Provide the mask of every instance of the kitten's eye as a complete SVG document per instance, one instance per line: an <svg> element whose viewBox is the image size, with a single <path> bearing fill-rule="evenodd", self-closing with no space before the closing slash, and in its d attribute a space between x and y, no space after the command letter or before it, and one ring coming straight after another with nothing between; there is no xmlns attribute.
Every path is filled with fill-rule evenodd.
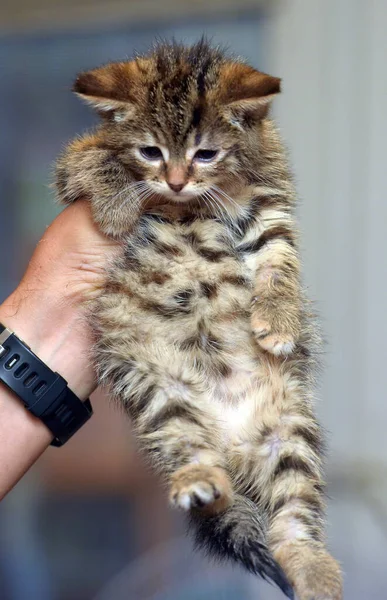
<svg viewBox="0 0 387 600"><path fill-rule="evenodd" d="M118 111L113 113L113 120L117 123L118 123L122 122L125 118L125 113L123 112Z"/></svg>
<svg viewBox="0 0 387 600"><path fill-rule="evenodd" d="M211 162L218 155L218 151L216 150L205 149L201 149L196 152L194 156L194 160L197 160L203 162Z"/></svg>
<svg viewBox="0 0 387 600"><path fill-rule="evenodd" d="M155 161L163 158L163 155L161 151L158 147L154 146L148 146L146 147L142 147L140 148L140 152L145 159Z"/></svg>

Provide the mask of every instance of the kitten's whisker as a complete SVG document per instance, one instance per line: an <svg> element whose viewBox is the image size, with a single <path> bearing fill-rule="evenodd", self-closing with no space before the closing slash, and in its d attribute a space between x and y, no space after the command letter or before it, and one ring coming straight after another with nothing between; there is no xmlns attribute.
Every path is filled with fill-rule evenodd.
<svg viewBox="0 0 387 600"><path fill-rule="evenodd" d="M204 202L207 209L210 213L213 213L214 210L210 203L206 192L203 192L200 197Z"/></svg>
<svg viewBox="0 0 387 600"><path fill-rule="evenodd" d="M129 196L125 198L124 202L121 204L120 209L126 204L130 202L128 209L131 215L135 214L138 210L141 203L141 198L144 193L147 189L147 184L143 184L141 181L142 185L141 186L137 186L135 190L131 190Z"/></svg>
<svg viewBox="0 0 387 600"><path fill-rule="evenodd" d="M139 192L139 196L143 201L145 197L146 199L153 195L154 195L154 193L150 186L148 184Z"/></svg>
<svg viewBox="0 0 387 600"><path fill-rule="evenodd" d="M154 196L154 193L152 189L148 186L146 187L148 188L140 192L139 197L140 202L143 204L150 198Z"/></svg>
<svg viewBox="0 0 387 600"><path fill-rule="evenodd" d="M128 207L125 208L130 212L128 213L133 213L138 206L139 205L139 201L138 196L134 195L126 198L119 208L120 210L126 205L124 204L130 203Z"/></svg>
<svg viewBox="0 0 387 600"><path fill-rule="evenodd" d="M240 206L231 196L226 193L223 189L216 185L214 185L212 186L215 191L219 193L223 196L232 204L233 204L239 211L241 207Z"/></svg>
<svg viewBox="0 0 387 600"><path fill-rule="evenodd" d="M217 191L214 187L211 187L209 191L214 199L221 208L223 213L225 212L230 220L234 220L234 218L229 209L229 208Z"/></svg>
<svg viewBox="0 0 387 600"><path fill-rule="evenodd" d="M235 202L226 192L217 186L213 186L215 187L229 200L230 200L235 204L238 206L239 212L241 212L242 207ZM263 219L261 217L257 212L255 215L255 218L258 222L263 223ZM248 216L249 212L249 207L245 207L247 208L245 217L246 216ZM240 231L239 229L240 233L242 233L241 229Z"/></svg>
<svg viewBox="0 0 387 600"><path fill-rule="evenodd" d="M233 198L227 194L224 190L217 185L215 184L214 184L210 187L214 190L220 193L229 200L233 203L235 202Z"/></svg>
<svg viewBox="0 0 387 600"><path fill-rule="evenodd" d="M112 200L114 200L136 188L137 186L144 185L144 184L147 185L145 181L141 181L137 182L133 182L128 185L121 190L114 196L113 196Z"/></svg>
<svg viewBox="0 0 387 600"><path fill-rule="evenodd" d="M228 218L227 211L227 210L215 195L212 191L208 190L206 193L211 203L215 208L216 214L217 214L219 218L224 219L226 216L226 220Z"/></svg>
<svg viewBox="0 0 387 600"><path fill-rule="evenodd" d="M238 215L231 213L228 206L226 205L215 191L211 192L215 201L215 198L220 205L221 205L223 214L223 218L226 224L229 227L239 235L244 234L239 224Z"/></svg>
<svg viewBox="0 0 387 600"><path fill-rule="evenodd" d="M209 191L208 190L204 192L205 196L206 197L208 202L207 206L209 206L212 213L213 212L218 218L222 218L222 214L219 208L218 204L215 199Z"/></svg>
<svg viewBox="0 0 387 600"><path fill-rule="evenodd" d="M230 222L230 223L234 223L235 219L235 217L231 214L228 206L224 203L215 190L211 188L209 192L213 200L219 208L221 215L226 218L226 220Z"/></svg>
<svg viewBox="0 0 387 600"><path fill-rule="evenodd" d="M138 196L138 192L140 193L145 189L147 189L148 185L144 182L136 182L135 184L131 184L128 188L125 188L125 192L129 194L124 198L124 199L122 203L119 208L123 208L127 202L136 200Z"/></svg>
<svg viewBox="0 0 387 600"><path fill-rule="evenodd" d="M136 198L142 194L143 192L149 188L148 184L146 182L140 181L142 182L137 182L137 185L133 185L128 191L131 196Z"/></svg>

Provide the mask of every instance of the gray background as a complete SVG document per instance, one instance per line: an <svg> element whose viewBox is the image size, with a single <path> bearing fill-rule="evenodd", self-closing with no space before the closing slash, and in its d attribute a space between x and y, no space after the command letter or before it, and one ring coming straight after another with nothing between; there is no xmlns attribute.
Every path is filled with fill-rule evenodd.
<svg viewBox="0 0 387 600"><path fill-rule="evenodd" d="M145 49L156 34L194 41L204 30L251 60L257 66L283 78L283 94L275 103L275 114L291 152L301 201L300 210L306 285L317 302L327 340L324 370L317 409L327 430L330 449L328 459L330 542L346 573L346 598L353 600L381 600L386 597L387 515L387 398L385 380L387 321L385 314L387 303L387 204L385 200L387 120L386 102L387 4L384 0L280 0L272 2L215 1L211 4L167 1L163 15L159 3L117 2L113 5L99 0L94 16L86 8L87 2L52 3L19 0L6 8L0 27L0 157L0 300L16 285L37 240L56 212L48 186L51 165L64 142L93 122L93 117L68 91L76 71L130 54L133 48ZM171 544L169 578L171 586L182 586L167 597L188 598L182 584L184 568L177 560L172 539L181 533L181 523L172 517L160 499L149 507L149 495L158 496L155 482L137 483L143 468L132 453L128 487L98 482L97 475L84 490L82 464L78 480L74 473L74 460L90 455L90 464L103 458L100 440L128 436L104 409L104 400L97 398L95 422L73 444L59 455L49 451L28 478L18 486L0 508L0 596L15 600L27 598L85 600L104 589L115 573L124 569L114 588L118 599L138 571L155 572L163 550L154 550L159 542ZM212 586L223 578L218 571L208 572L207 592L198 585L195 598L234 598L280 599L281 595L254 579L233 574L226 591ZM66 527L55 528L56 510L65 516ZM117 480L126 480L125 463L118 474ZM69 482L64 496L59 479ZM138 559L146 547L152 553ZM133 452L123 443L122 454ZM118 463L118 452L110 467ZM189 569L189 557L183 564Z"/></svg>

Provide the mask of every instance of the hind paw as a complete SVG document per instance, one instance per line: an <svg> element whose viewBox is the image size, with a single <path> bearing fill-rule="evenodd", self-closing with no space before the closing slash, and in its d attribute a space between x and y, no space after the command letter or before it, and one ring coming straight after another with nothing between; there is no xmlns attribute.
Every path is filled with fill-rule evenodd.
<svg viewBox="0 0 387 600"><path fill-rule="evenodd" d="M232 497L232 493L231 484L225 471L219 468L202 465L188 465L178 470L172 477L172 483L170 493L170 501L173 506L188 511L192 509L197 509L213 513L221 512L230 505Z"/></svg>

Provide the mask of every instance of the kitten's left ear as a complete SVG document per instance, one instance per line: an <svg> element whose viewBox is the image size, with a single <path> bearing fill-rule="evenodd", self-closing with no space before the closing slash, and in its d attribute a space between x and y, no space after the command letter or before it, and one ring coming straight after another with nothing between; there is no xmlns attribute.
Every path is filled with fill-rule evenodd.
<svg viewBox="0 0 387 600"><path fill-rule="evenodd" d="M220 74L220 95L219 100L225 106L226 112L230 116L234 115L242 119L249 116L261 119L267 116L272 100L280 91L281 79L269 75L258 71L248 65L241 63L229 63L224 66Z"/></svg>
<svg viewBox="0 0 387 600"><path fill-rule="evenodd" d="M128 112L141 99L142 91L140 66L136 60L129 62L125 62L111 63L93 70L79 74L73 86L73 91L94 108L101 114L114 112L117 116Z"/></svg>

